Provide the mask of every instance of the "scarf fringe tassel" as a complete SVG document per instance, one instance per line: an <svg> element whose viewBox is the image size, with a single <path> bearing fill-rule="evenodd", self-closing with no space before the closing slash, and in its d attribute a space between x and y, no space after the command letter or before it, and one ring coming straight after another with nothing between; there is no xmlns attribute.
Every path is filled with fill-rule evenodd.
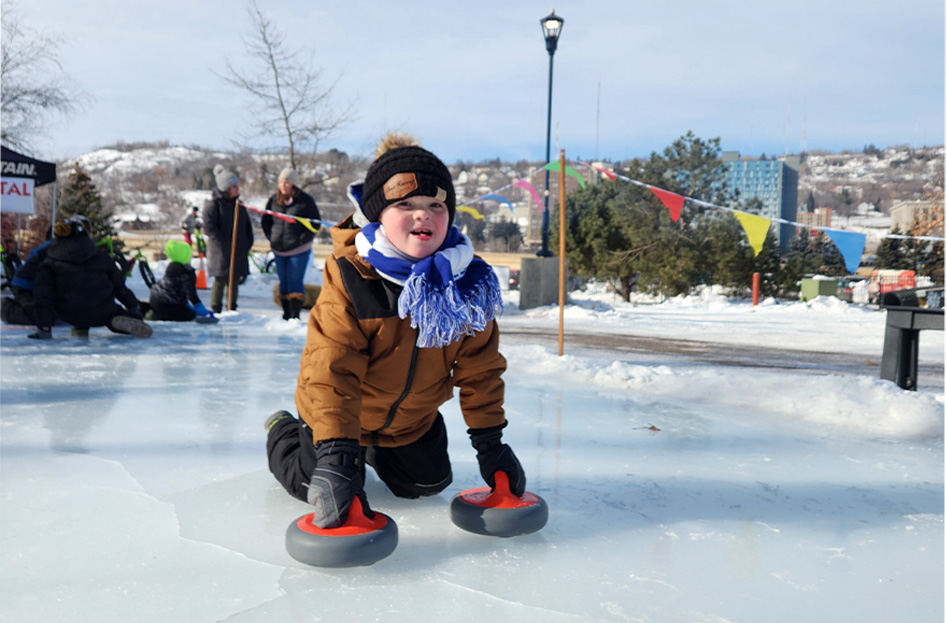
<svg viewBox="0 0 947 623"><path fill-rule="evenodd" d="M414 274L408 279L399 298L399 314L402 319L410 315L412 327L419 330L418 346L424 348L441 347L482 330L502 311L503 305L498 279L493 271L489 270L481 279L466 291L466 297L462 296L454 280L440 287L434 286L424 274Z"/></svg>

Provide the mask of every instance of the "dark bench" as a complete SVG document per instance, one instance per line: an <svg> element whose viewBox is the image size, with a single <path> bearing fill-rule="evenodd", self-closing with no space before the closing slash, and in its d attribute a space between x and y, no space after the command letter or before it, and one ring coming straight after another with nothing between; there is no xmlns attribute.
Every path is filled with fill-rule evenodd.
<svg viewBox="0 0 947 623"><path fill-rule="evenodd" d="M921 330L944 330L944 308L935 309L919 307L916 293L912 289L885 293L882 304L887 313L881 370L881 379L895 381L899 387L916 392L917 384L917 376L919 337Z"/></svg>

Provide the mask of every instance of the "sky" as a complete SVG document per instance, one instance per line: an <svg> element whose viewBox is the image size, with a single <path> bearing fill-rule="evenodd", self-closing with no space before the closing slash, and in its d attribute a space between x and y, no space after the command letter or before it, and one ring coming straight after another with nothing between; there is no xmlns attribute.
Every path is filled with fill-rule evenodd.
<svg viewBox="0 0 947 623"><path fill-rule="evenodd" d="M703 139L721 138L721 148L752 156L897 145L944 144L945 8L941 0L853 0L768 3L729 0L635 3L586 0L558 2L554 9L565 21L554 61L551 154L565 148L568 158L620 160L659 151L690 130ZM408 131L446 161L545 159L549 60L539 23L551 8L546 3L485 1L474 5L414 0L394 4L365 1L259 0L259 6L286 35L288 45L323 71L324 85L332 87L330 106L355 112L353 120L319 146L367 156L387 130ZM36 156L64 160L115 142L166 140L176 144L232 149L246 133L248 101L242 93L219 78L228 59L239 68L249 61L243 41L250 33L250 22L242 2L169 0L159 5L120 1L17 0L15 6L27 25L63 37L59 52L63 69L86 95L81 112L51 120L47 138L37 142Z"/></svg>
<svg viewBox="0 0 947 623"><path fill-rule="evenodd" d="M574 294L564 311L565 353L522 332L558 324L558 307L519 310L517 292L505 292L500 347L507 359L504 437L524 465L528 489L548 502L549 522L533 535L501 539L465 533L449 522L449 500L464 489L483 486L456 399L443 405L455 481L441 495L419 500L397 499L369 469L365 491L372 506L398 523L399 543L393 554L369 567L321 569L297 563L284 549L285 528L311 508L283 491L267 470L262 421L276 409L291 409L307 319L285 322L271 296L277 277L253 272L239 290L239 311L222 313L218 325L154 322L154 336L144 341L93 328L88 339L70 338L68 326L54 326L51 342L30 341L27 328L0 325L0 619L20 622L104 622L457 621L720 623L825 621L934 622L944 621L944 333L921 332L919 391L904 391L878 375L885 325L884 312L823 297L807 302L729 299L713 289L664 301L639 295L626 304L598 286ZM818 353L810 365L723 365L650 351L581 348L572 336L580 332L661 337L717 343L720 350L746 345ZM136 270L129 283L140 299L147 293ZM306 282L321 283L320 266L312 266ZM833 353L856 363L837 367ZM167 262L152 262L159 278Z"/></svg>

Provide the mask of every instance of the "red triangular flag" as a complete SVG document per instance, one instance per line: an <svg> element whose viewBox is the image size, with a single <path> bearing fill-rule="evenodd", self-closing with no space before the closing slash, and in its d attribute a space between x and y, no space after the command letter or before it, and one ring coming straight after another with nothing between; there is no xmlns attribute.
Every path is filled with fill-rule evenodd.
<svg viewBox="0 0 947 623"><path fill-rule="evenodd" d="M681 210L685 200L683 196L664 190L649 186L650 190L654 193L669 210L672 221L677 222L679 218Z"/></svg>

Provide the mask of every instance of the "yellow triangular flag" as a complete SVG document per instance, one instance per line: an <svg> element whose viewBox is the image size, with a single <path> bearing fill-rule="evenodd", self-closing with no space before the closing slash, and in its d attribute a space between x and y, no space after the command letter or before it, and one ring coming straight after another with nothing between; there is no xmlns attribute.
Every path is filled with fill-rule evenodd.
<svg viewBox="0 0 947 623"><path fill-rule="evenodd" d="M459 206L455 206L457 211L465 212L471 214L475 219L479 220L484 218L484 215L482 214L474 208L464 205Z"/></svg>
<svg viewBox="0 0 947 623"><path fill-rule="evenodd" d="M754 251L754 256L757 256L761 250L771 223L770 219L752 214L743 212L735 211L734 214L740 222L747 235L749 243Z"/></svg>

